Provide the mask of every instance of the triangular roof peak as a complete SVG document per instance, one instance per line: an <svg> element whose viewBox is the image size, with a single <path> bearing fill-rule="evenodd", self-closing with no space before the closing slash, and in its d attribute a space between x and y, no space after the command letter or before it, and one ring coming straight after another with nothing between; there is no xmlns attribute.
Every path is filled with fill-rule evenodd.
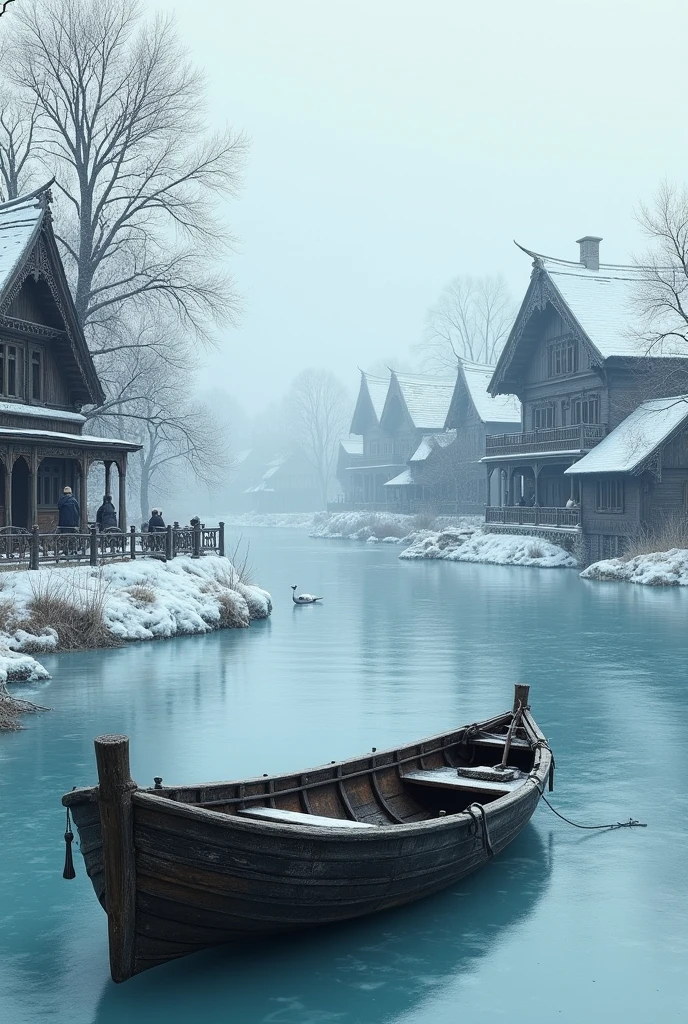
<svg viewBox="0 0 688 1024"><path fill-rule="evenodd" d="M0 325L18 321L11 314L12 304L28 279L41 286L46 302L55 309L55 318L60 324L51 332L61 367L69 386L72 400L75 404L102 404L105 397L79 322L54 235L50 208L52 180L30 193L0 204Z"/></svg>
<svg viewBox="0 0 688 1024"><path fill-rule="evenodd" d="M545 256L518 245L524 252L533 258L533 268L528 288L494 372L489 388L492 394L509 393L514 386L528 355L524 352L534 340L533 326L548 306L555 310L569 328L591 351L598 365L611 358L639 358L647 355L647 343L643 341L640 330L640 316L637 303L637 289L647 278L647 272L637 267L606 264L589 267L582 263Z"/></svg>
<svg viewBox="0 0 688 1024"><path fill-rule="evenodd" d="M403 404L405 412L411 425L416 429L422 429L428 431L443 430L454 389L455 379L451 380L416 374L409 374L391 371L391 382L381 423L386 418L393 395L397 395Z"/></svg>
<svg viewBox="0 0 688 1024"><path fill-rule="evenodd" d="M361 434L375 427L379 426L391 378L385 378L372 375L360 370L361 376L359 390L350 428L350 434Z"/></svg>

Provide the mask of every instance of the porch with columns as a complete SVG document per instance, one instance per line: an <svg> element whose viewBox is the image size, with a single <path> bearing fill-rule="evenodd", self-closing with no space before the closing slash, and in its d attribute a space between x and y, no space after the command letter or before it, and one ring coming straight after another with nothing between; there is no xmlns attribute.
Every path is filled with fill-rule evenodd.
<svg viewBox="0 0 688 1024"><path fill-rule="evenodd" d="M485 513L485 523L512 525L537 526L543 525L561 528L578 528L580 524L580 489L575 477L564 477L564 470L576 462L576 457L556 458L484 459L487 475L487 503ZM568 501L574 501L575 507L566 507ZM496 471L497 479L492 480Z"/></svg>

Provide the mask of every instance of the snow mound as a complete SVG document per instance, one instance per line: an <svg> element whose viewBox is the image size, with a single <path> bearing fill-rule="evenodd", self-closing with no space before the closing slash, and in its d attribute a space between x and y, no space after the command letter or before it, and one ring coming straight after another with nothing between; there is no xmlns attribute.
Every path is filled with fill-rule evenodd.
<svg viewBox="0 0 688 1024"><path fill-rule="evenodd" d="M420 533L425 535L429 529L472 524L477 517L434 517L426 514L410 515L386 512L351 511L338 513L321 513L314 516L310 536L315 538L348 539L373 543L378 542L406 544L412 543Z"/></svg>
<svg viewBox="0 0 688 1024"><path fill-rule="evenodd" d="M616 558L600 561L591 565L580 574L581 578L602 581L627 582L651 586L688 586L688 549L674 548L667 551L657 552L637 556L626 561Z"/></svg>
<svg viewBox="0 0 688 1024"><path fill-rule="evenodd" d="M0 634L0 684L23 681L37 681L50 679L49 673L38 661L28 654L11 649L8 645L6 636Z"/></svg>
<svg viewBox="0 0 688 1024"><path fill-rule="evenodd" d="M257 513L229 514L218 517L226 526L233 527L297 528L302 529L311 528L315 513L308 513L279 513L261 514Z"/></svg>
<svg viewBox="0 0 688 1024"><path fill-rule="evenodd" d="M485 533L472 525L461 528L445 530L420 537L400 554L399 558L408 560L435 559L505 565L516 565L546 568L568 568L577 566L576 558L563 548L535 536Z"/></svg>

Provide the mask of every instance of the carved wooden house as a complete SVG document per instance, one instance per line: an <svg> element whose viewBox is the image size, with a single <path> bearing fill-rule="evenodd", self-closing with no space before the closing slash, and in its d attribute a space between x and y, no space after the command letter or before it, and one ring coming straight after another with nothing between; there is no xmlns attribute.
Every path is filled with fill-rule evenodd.
<svg viewBox="0 0 688 1024"><path fill-rule="evenodd" d="M516 395L522 403L521 431L487 435L484 460L494 503L486 508L486 521L494 530L549 531L580 539L584 561L617 554L643 526L656 526L661 515L686 512L688 458L682 437L681 414L688 411L684 401L661 401L688 391L688 359L648 356L639 336L636 298L639 274L630 268L605 267L599 263L599 237L586 236L578 241L581 247L579 263L548 259L535 254L530 284L489 386L492 395Z"/></svg>
<svg viewBox="0 0 688 1024"><path fill-rule="evenodd" d="M119 527L126 528L126 474L128 453L139 450L139 445L84 433L86 418L81 412L82 406L97 407L104 402L104 394L75 311L52 229L49 185L33 193L0 205L0 526L26 529L37 523L42 531L50 531L57 525L57 501L68 484L80 502L83 527L87 522L87 479L90 466L100 462L105 466L106 491L110 488L112 466L117 466L119 481Z"/></svg>

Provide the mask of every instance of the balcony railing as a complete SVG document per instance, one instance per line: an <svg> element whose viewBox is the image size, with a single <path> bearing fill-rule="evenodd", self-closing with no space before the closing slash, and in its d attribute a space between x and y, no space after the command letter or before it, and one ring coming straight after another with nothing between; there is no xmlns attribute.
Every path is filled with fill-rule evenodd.
<svg viewBox="0 0 688 1024"><path fill-rule="evenodd" d="M574 508L569 509L554 507L487 506L485 510L485 522L506 525L556 527L563 527L574 528L580 526L580 508Z"/></svg>
<svg viewBox="0 0 688 1024"><path fill-rule="evenodd" d="M520 433L486 435L486 456L495 456L557 451L564 450L588 451L599 443L607 433L606 424L579 424L570 426L537 429Z"/></svg>

